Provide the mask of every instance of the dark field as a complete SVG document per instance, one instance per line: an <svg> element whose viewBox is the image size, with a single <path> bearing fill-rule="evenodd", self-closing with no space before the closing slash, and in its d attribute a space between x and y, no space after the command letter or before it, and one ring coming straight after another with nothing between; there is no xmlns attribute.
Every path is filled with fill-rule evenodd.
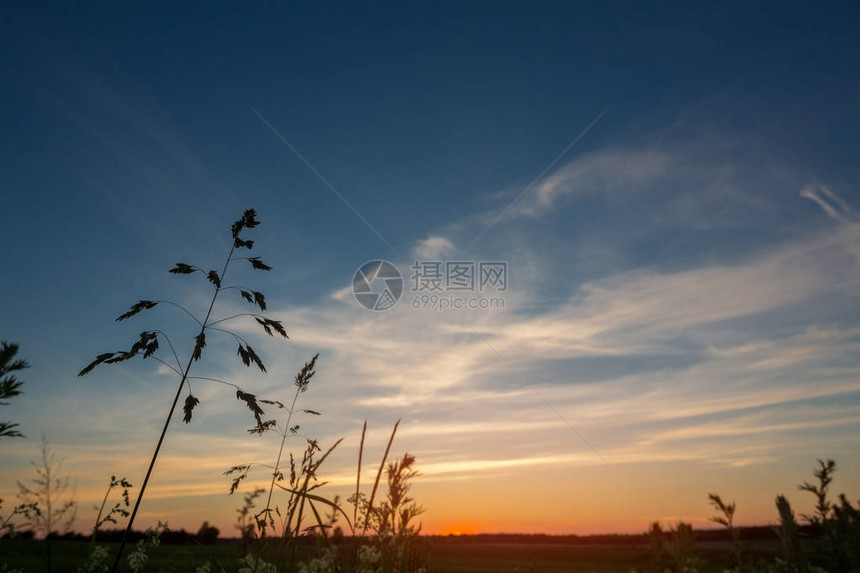
<svg viewBox="0 0 860 573"><path fill-rule="evenodd" d="M573 572L617 572L629 573L633 568L642 571L654 569L650 565L650 547L644 544L592 544L499 543L459 542L454 544L436 541L432 546L428 569L432 571L457 573L512 572L539 572L550 573ZM731 544L723 542L705 542L698 544L699 554L708 562L699 572L720 573L731 566ZM747 548L747 555L774 556L779 554L779 542L753 542Z"/></svg>
<svg viewBox="0 0 860 573"><path fill-rule="evenodd" d="M434 538L430 542L429 572L474 573L505 572L610 572L629 573L633 568L642 571L653 570L649 563L649 547L644 544L598 544L518 543L482 542L459 539ZM219 571L218 564L226 571L235 572L238 568L239 546L228 542L213 546L187 545L162 545L152 550L144 572L192 572L209 559L213 564L213 572ZM4 562L12 569L18 568L28 573L45 571L43 542L28 540L0 540L0 562ZM74 572L85 560L89 543L78 541L54 541L52 547L52 563L54 573ZM698 552L708 563L699 572L718 573L729 567L731 546L724 542L703 542L698 544ZM779 554L778 541L756 541L746 545L747 556L774 556ZM121 571L130 571L125 560ZM107 544L113 552L119 544Z"/></svg>

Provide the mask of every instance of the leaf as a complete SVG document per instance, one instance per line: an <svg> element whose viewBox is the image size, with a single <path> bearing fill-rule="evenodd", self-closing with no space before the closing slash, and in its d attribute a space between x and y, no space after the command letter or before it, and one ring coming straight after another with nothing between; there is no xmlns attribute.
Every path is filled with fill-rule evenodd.
<svg viewBox="0 0 860 573"><path fill-rule="evenodd" d="M83 376L87 374L93 370L96 366L101 364L112 357L115 354L112 352L99 354L95 359L81 370L78 374L78 376Z"/></svg>
<svg viewBox="0 0 860 573"><path fill-rule="evenodd" d="M233 223L231 227L231 232L234 239L234 245L237 238L238 240L238 236L244 226L240 220Z"/></svg>
<svg viewBox="0 0 860 573"><path fill-rule="evenodd" d="M273 336L273 330L285 338L289 338L286 331L283 326L281 322L263 317L255 317L255 319L259 324L263 326L265 332L271 336Z"/></svg>
<svg viewBox="0 0 860 573"><path fill-rule="evenodd" d="M272 405L274 405L279 406L277 407L284 410L285 406L282 402L275 400L267 400L261 399L260 402Z"/></svg>
<svg viewBox="0 0 860 573"><path fill-rule="evenodd" d="M0 389L0 398L7 399L23 394L19 389L23 385L23 381L18 380L14 375L7 375L3 377L4 370L2 366L2 362L0 362ZM0 401L0 405L8 405L7 402Z"/></svg>
<svg viewBox="0 0 860 573"><path fill-rule="evenodd" d="M254 303L254 301L251 293L247 291L244 290L240 290L240 293L243 299L252 304Z"/></svg>
<svg viewBox="0 0 860 573"><path fill-rule="evenodd" d="M131 306L131 309L127 312L115 319L117 321L121 321L131 317L135 315L144 310L150 309L156 306L159 303L155 302L146 300L142 300L137 303Z"/></svg>
<svg viewBox="0 0 860 573"><path fill-rule="evenodd" d="M192 412L195 406L199 404L199 400L191 394L189 394L186 399L183 408L184 412L184 416L183 420L186 424L190 422L192 418Z"/></svg>
<svg viewBox="0 0 860 573"><path fill-rule="evenodd" d="M305 409L304 408L303 412L309 414L319 416L321 415L321 413L313 410Z"/></svg>
<svg viewBox="0 0 860 573"><path fill-rule="evenodd" d="M260 529L265 529L266 526L275 527L275 523L271 513L276 510L278 506L275 506L275 510L268 508L264 509L260 512L255 515L256 520Z"/></svg>
<svg viewBox="0 0 860 573"><path fill-rule="evenodd" d="M261 261L259 257L251 257L247 259L252 265L255 270L269 271L273 268L269 266Z"/></svg>
<svg viewBox="0 0 860 573"><path fill-rule="evenodd" d="M254 241L250 240L244 240L238 237L234 237L234 248L248 248L249 250L253 248Z"/></svg>
<svg viewBox="0 0 860 573"><path fill-rule="evenodd" d="M112 357L103 361L107 364L112 364L120 362L125 361L135 356L135 354L125 351L121 351L119 352L113 353Z"/></svg>
<svg viewBox="0 0 860 573"><path fill-rule="evenodd" d="M275 320L267 319L269 325L284 338L289 338L286 331L283 326L281 322Z"/></svg>
<svg viewBox="0 0 860 573"><path fill-rule="evenodd" d="M272 329L269 325L268 323L268 319L263 319L255 317L255 319L258 323L262 325L265 331L268 335L273 336Z"/></svg>
<svg viewBox="0 0 860 573"><path fill-rule="evenodd" d="M262 311L266 311L266 305L265 296L261 293L257 291L252 291L255 303L257 304Z"/></svg>
<svg viewBox="0 0 860 573"><path fill-rule="evenodd" d="M156 336L150 343L146 345L145 350L143 357L145 359L153 355L157 351L159 346L158 341Z"/></svg>
<svg viewBox="0 0 860 573"><path fill-rule="evenodd" d="M101 364L112 364L128 360L132 358L142 351L144 351L144 359L152 354L158 349L157 336L157 331L144 331L139 335L139 339L134 343L129 351L124 351L104 353L99 355L79 372L77 376L83 376L89 373L97 366Z"/></svg>
<svg viewBox="0 0 860 573"><path fill-rule="evenodd" d="M237 353L239 354L245 366L250 366L250 357L242 344L239 344Z"/></svg>
<svg viewBox="0 0 860 573"><path fill-rule="evenodd" d="M276 486L288 492L316 501L323 503L342 514L350 527L352 527L349 517L338 505L326 499L316 495L308 493L305 491L292 489L276 483Z"/></svg>
<svg viewBox="0 0 860 573"><path fill-rule="evenodd" d="M0 378L10 372L29 368L29 364L24 360L12 360L19 350L19 345L10 343L3 341L5 342L0 342L0 366Z"/></svg>
<svg viewBox="0 0 860 573"><path fill-rule="evenodd" d="M238 487L241 481L247 477L247 471L251 467L248 465L243 465L241 466L235 466L229 469L229 470L223 474L227 476L237 471L242 472L240 475L233 479L231 485L230 489L229 494L232 495Z"/></svg>
<svg viewBox="0 0 860 573"><path fill-rule="evenodd" d="M253 413L258 425L264 425L261 416L264 415L264 411L260 407L257 402L255 395L244 392L241 389L236 391L237 399L244 401L248 407Z"/></svg>
<svg viewBox="0 0 860 573"><path fill-rule="evenodd" d="M245 226L249 228L253 228L259 225L259 222L256 218L256 211L253 209L247 209L243 214L243 222Z"/></svg>
<svg viewBox="0 0 860 573"><path fill-rule="evenodd" d="M251 465L236 465L238 466L233 466L223 473L223 475L228 476L236 472L243 472L246 470L250 469Z"/></svg>
<svg viewBox="0 0 860 573"><path fill-rule="evenodd" d="M306 531L312 531L318 528L323 535L325 539L326 543L328 543L328 534L326 529L333 526L323 524L322 519L318 511L314 505L312 501L309 500L308 503L315 517L317 522L317 526L310 526L306 528Z"/></svg>
<svg viewBox="0 0 860 573"><path fill-rule="evenodd" d="M208 280L217 288L215 289L220 289L221 285L221 280L216 270L210 270L207 275Z"/></svg>
<svg viewBox="0 0 860 573"><path fill-rule="evenodd" d="M253 209L248 209L243 214L242 218L233 223L231 230L234 239L234 243L237 247L241 245L235 244L235 240L238 239L238 236L245 227L249 228L253 228L260 224L256 217L256 211Z"/></svg>
<svg viewBox="0 0 860 573"><path fill-rule="evenodd" d="M202 353L202 349L206 346L206 342L205 333L201 332L196 338L196 343L193 352L192 356L192 360L196 361L200 359Z"/></svg>
<svg viewBox="0 0 860 573"><path fill-rule="evenodd" d="M192 266L184 263L176 263L175 267L169 270L170 273L177 274L189 274L193 273L196 269Z"/></svg>
<svg viewBox="0 0 860 573"><path fill-rule="evenodd" d="M276 425L276 420L268 420L259 424L254 427L247 430L249 434L256 434L261 435Z"/></svg>
<svg viewBox="0 0 860 573"><path fill-rule="evenodd" d="M157 337L157 331L144 331L139 335L139 339L132 346L127 354L134 355L147 348Z"/></svg>
<svg viewBox="0 0 860 573"><path fill-rule="evenodd" d="M315 374L315 363L319 356L319 352L313 356L311 360L305 364L300 372L296 375L295 384L301 393L307 390L310 381Z"/></svg>
<svg viewBox="0 0 860 573"><path fill-rule="evenodd" d="M259 357L254 351L253 348L246 344L246 351L250 359L259 367L261 371L266 372L266 369L262 361Z"/></svg>
<svg viewBox="0 0 860 573"><path fill-rule="evenodd" d="M14 429L20 425L16 423L8 423L2 422L0 425L0 437L25 437L22 433Z"/></svg>

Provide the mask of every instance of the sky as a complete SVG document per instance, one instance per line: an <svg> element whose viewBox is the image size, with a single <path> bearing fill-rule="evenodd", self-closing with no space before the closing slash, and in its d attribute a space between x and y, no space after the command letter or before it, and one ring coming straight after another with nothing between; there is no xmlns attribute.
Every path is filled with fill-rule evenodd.
<svg viewBox="0 0 860 573"><path fill-rule="evenodd" d="M113 320L139 300L169 300L202 317L214 291L203 275L169 275L177 261L219 270L231 248L230 224L253 208L262 224L245 232L270 273L233 260L224 281L266 293L267 316L283 321L290 340L268 338L248 316L219 324L250 342L267 366L266 374L241 364L231 335L213 331L192 375L227 380L264 399L292 400L294 374L316 353L321 354L309 390L298 398L300 432L286 443L296 453L313 437L324 447L345 438L321 468L322 494L348 496L355 478L362 423L367 422L362 481L372 481L394 423L400 420L391 455L414 454L421 474L412 486L426 532L641 532L654 520L709 526L709 492L737 502L738 524L774 523L774 496L785 493L799 512L812 511L812 495L796 490L822 457L838 461L833 491L860 498L860 197L857 8L842 4L672 3L493 3L314 4L148 3L139 6L10 3L0 8L0 153L2 269L0 273L0 339L16 343L32 367L22 373L24 394L0 407L0 420L17 422L26 437L0 443L0 494L11 506L18 480L30 480L44 434L75 485L80 508L76 529L88 530L111 474L139 486L179 381L174 372L152 359L100 366L84 378L75 374L98 354L128 348L142 330L163 330L183 363L192 353L196 324L177 307L163 304L120 323ZM254 419L231 387L194 379L191 390L200 402L189 425L174 417L136 523L196 530L205 519L231 536L241 495L267 479L261 467L232 498L223 472L235 464L273 464L281 438L247 434ZM367 310L354 295L366 270L372 294L398 288L372 273L385 260L403 277L397 302L385 310ZM254 311L233 289L219 293L213 319ZM504 283L480 275L481 264L504 269ZM163 340L158 358L174 360ZM446 275L433 283L433 263Z"/></svg>

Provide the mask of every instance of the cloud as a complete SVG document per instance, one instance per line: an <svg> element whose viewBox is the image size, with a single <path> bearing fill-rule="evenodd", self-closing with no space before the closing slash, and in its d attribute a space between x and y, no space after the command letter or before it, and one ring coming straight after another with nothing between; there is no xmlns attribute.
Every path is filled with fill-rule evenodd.
<svg viewBox="0 0 860 573"><path fill-rule="evenodd" d="M854 215L854 211L848 203L831 190L828 186L820 184L807 184L800 192L800 196L814 202L832 219L841 224L841 231L846 241L846 246L853 255L855 260L855 264L860 264L860 222Z"/></svg>
<svg viewBox="0 0 860 573"><path fill-rule="evenodd" d="M829 187L822 185L820 188L821 193L828 197L832 201L837 204L842 211L848 213L852 211L851 207L845 201L830 190Z"/></svg>
<svg viewBox="0 0 860 573"><path fill-rule="evenodd" d="M495 347L498 339L504 350L517 349L519 354L530 353L534 356L548 356L562 352L567 356L643 354L670 350L696 330L711 324L779 310L803 303L807 299L834 291L851 292L852 285L860 284L860 269L852 261L852 234L842 229L825 233L812 240L794 242L755 256L742 263L733 265L717 264L674 272L630 271L587 283L565 303L548 313L479 326ZM699 335L687 341L703 338Z"/></svg>
<svg viewBox="0 0 860 573"><path fill-rule="evenodd" d="M156 370L156 372L158 375L170 377L176 377L176 372L172 368L165 364L159 364Z"/></svg>
<svg viewBox="0 0 860 573"><path fill-rule="evenodd" d="M346 302L354 296L353 287L349 285L331 292L329 296L333 299L342 302Z"/></svg>
<svg viewBox="0 0 860 573"><path fill-rule="evenodd" d="M579 196L605 193L632 192L657 179L666 175L676 162L675 158L667 152L651 150L604 150L579 157L548 177L536 187L535 197L533 201L524 203L520 209L520 213L533 215L549 209L561 195L575 195Z"/></svg>
<svg viewBox="0 0 860 573"><path fill-rule="evenodd" d="M323 353L317 384L304 399L330 419L405 419L398 443L401 448L423 453L422 460L439 471L434 479L446 479L459 471L489 471L518 468L520 460L591 465L604 463L523 383L522 375L610 464L681 460L737 466L771 462L789 454L789 441L802 431L806 436L797 450L814 452L818 434L860 423L858 410L848 408L836 415L823 408L809 410L794 424L778 420L797 411L797 405L835 399L855 404L860 396L855 355L860 355L860 330L838 323L839 307L854 298L860 270L852 255L856 239L853 226L845 225L756 250L733 262L708 262L677 270L634 268L585 282L540 312L530 309L534 290L511 289L503 312L430 312L411 309L407 293L397 307L384 313L368 313L350 301L322 300L316 305L278 309L290 319L292 344ZM592 377L577 365L584 359L602 358L610 369L613 360L665 356L665 366ZM762 429L745 433L732 430L733 425ZM770 408L768 416L750 414L754 408ZM742 441L751 435L761 436L753 447ZM277 360L272 371L294 368ZM463 455L475 457L473 465L459 462ZM346 425L336 425L327 432L340 432ZM687 433L697 439L675 439ZM541 456L532 450L540 443Z"/></svg>
<svg viewBox="0 0 860 573"><path fill-rule="evenodd" d="M430 236L419 241L412 249L413 256L419 259L428 260L436 260L441 259L449 255L455 251L455 245L448 239L441 236Z"/></svg>
<svg viewBox="0 0 860 573"><path fill-rule="evenodd" d="M810 184L804 187L800 192L800 196L813 201L820 206L828 216L835 220L842 221L845 215L850 212L850 208L845 202L826 187L824 186Z"/></svg>

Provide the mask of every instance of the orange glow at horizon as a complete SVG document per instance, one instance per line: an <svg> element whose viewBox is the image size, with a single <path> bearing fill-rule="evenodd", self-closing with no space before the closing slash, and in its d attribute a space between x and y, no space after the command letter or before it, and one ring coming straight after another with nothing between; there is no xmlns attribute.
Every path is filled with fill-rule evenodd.
<svg viewBox="0 0 860 573"><path fill-rule="evenodd" d="M483 532L482 529L471 524L467 524L460 522L456 522L453 524L445 525L432 531L426 531L425 533L432 535L450 535L455 536L468 535L472 535Z"/></svg>

